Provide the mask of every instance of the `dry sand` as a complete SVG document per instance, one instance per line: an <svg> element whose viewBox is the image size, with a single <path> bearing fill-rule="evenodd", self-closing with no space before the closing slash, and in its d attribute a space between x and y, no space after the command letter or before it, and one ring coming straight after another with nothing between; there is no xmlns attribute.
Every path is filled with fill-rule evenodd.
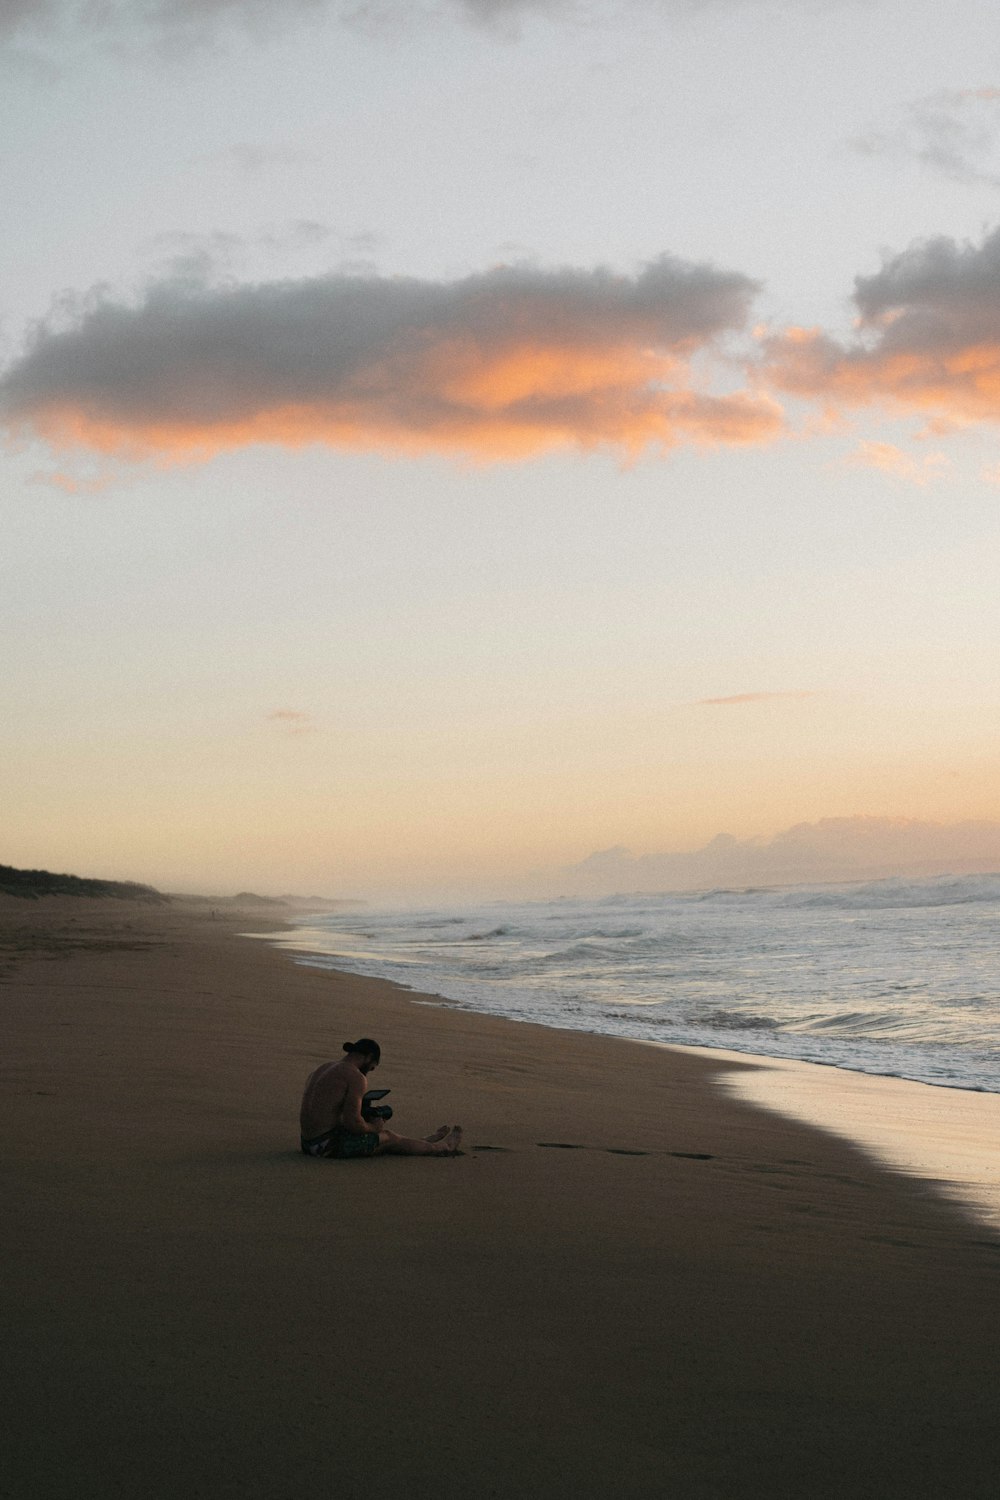
<svg viewBox="0 0 1000 1500"><path fill-rule="evenodd" d="M6 899L0 912L0 975L4 980L3 1493L25 1500L239 1496L251 1500L333 1497L698 1497L992 1497L1000 1493L1000 1427L996 1411L1000 1240L923 1182L892 1172L839 1138L755 1107L719 1084L740 1062L543 1029L422 1005L389 984L303 968L198 906ZM446 1120L466 1126L468 1153L455 1160L310 1161L297 1154L297 1106L306 1073L359 1032L378 1037L400 1129L422 1134Z"/></svg>

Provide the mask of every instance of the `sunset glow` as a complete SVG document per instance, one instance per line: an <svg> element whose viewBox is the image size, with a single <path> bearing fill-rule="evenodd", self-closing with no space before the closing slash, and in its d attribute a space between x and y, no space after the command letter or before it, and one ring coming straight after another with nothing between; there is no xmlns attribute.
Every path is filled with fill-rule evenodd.
<svg viewBox="0 0 1000 1500"><path fill-rule="evenodd" d="M189 463L256 444L452 454L484 461L522 459L562 447L609 447L628 457L685 443L707 446L767 442L781 431L781 409L770 396L745 390L722 396L692 385L690 358L715 352L720 335L741 324L753 288L745 279L662 259L628 280L591 272L502 271L449 286L342 277L306 279L297 285L198 289L164 284L137 307L100 302L69 329L42 329L22 360L0 378L0 413L16 435L40 437L56 449L86 448L130 462L150 457Z"/></svg>
<svg viewBox="0 0 1000 1500"><path fill-rule="evenodd" d="M1000 863L1000 761L996 758L1000 443L1000 79L989 77L996 19L974 0L962 0L958 22L927 4L808 7L475 1L404 6L258 5L88 7L27 2L0 18L6 258L0 390L5 479L3 751L10 782L7 861L205 890L310 891L368 899L563 892L577 879L723 868L734 839L749 861L789 842L816 866L951 865Z"/></svg>

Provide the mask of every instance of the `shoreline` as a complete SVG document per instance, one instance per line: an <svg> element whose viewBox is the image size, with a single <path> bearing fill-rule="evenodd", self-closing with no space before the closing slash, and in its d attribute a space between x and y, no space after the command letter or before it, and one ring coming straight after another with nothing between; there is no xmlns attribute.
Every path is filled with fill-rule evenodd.
<svg viewBox="0 0 1000 1500"><path fill-rule="evenodd" d="M1000 1235L1000 1093L958 1085L850 1069L844 1065L728 1048L633 1038L482 1011L442 994L430 995L393 978L364 976L336 967L332 956L280 942L281 934L297 929L283 926L274 933L242 933L245 938L267 942L295 965L321 973L336 973L349 978L372 978L393 988L412 1003L469 1015L490 1015L513 1026L532 1025L552 1033L590 1036L744 1065L742 1071L721 1074L723 1084L757 1106L793 1118L847 1139L892 1169L924 1178ZM308 954L326 960L321 964L309 964ZM924 1089L943 1098L924 1097Z"/></svg>
<svg viewBox="0 0 1000 1500"><path fill-rule="evenodd" d="M500 1016L512 1021L543 1025L554 1031L578 1031L657 1045L668 1045L773 1059L777 1062L835 1068L852 1075L900 1080L933 1088L1000 1098L1000 1077L994 1065L984 1083L967 1057L963 1077L960 1044L952 1051L951 1060L960 1072L944 1076L927 1076L936 1069L933 1056L920 1060L921 1042L896 1044L892 1070L887 1070L873 1051L866 1067L855 1057L817 1054L799 1041L799 1052L780 1050L778 1038L804 1037L808 1033L776 1027L773 1031L747 1033L746 1028L734 1027L734 1036L722 1031L717 1039L711 1026L670 1026L681 1034L668 1043L647 1028L644 1035L614 1029L598 1030L586 1021L576 1024L573 1010L546 1015L519 1011L517 1003L525 998L515 990L508 992L501 983L497 991L499 1003L495 1010L460 973L451 975L451 994L448 974L423 972L412 987L398 969L411 963L423 967L419 960L390 955L330 951L322 942L326 929L313 927L310 914L290 916L276 932L246 934L273 942L299 963L383 980L420 995L425 993L456 1010ZM762 1037L769 1037L778 1051L761 1050ZM641 1024L642 1006L635 1008L636 1024ZM423 985L441 985L441 990L425 991ZM351 968L355 959L364 961L365 968ZM493 980L487 979L479 987L493 988Z"/></svg>
<svg viewBox="0 0 1000 1500"><path fill-rule="evenodd" d="M975 1220L923 1182L889 1170L847 1142L734 1097L721 1080L749 1071L747 1064L426 1005L389 983L290 963L279 949L240 936L262 912L216 920L181 906L141 911L118 905L0 910L0 964L9 1041L0 1106L8 1149L0 1171L11 1220L3 1247L7 1478L19 1500L174 1500L182 1494L273 1500L337 1480L345 1496L398 1492L413 1500L466 1500L471 1493L595 1500L631 1487L697 1500L725 1497L991 1497L1000 1463L995 1404L1000 1255ZM383 1041L381 1074L402 1131L423 1134L447 1116L466 1125L467 1154L455 1160L308 1161L297 1151L297 1106L307 1071L364 1031Z"/></svg>

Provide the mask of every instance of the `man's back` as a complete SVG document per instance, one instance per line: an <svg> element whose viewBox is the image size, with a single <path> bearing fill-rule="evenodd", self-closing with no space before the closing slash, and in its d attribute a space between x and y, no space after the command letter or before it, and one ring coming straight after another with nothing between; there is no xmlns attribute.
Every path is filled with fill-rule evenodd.
<svg viewBox="0 0 1000 1500"><path fill-rule="evenodd" d="M302 1136L308 1139L319 1135L339 1125L341 1110L346 1097L350 1080L359 1070L347 1057L339 1061L322 1064L309 1076L302 1101L300 1116L300 1128Z"/></svg>

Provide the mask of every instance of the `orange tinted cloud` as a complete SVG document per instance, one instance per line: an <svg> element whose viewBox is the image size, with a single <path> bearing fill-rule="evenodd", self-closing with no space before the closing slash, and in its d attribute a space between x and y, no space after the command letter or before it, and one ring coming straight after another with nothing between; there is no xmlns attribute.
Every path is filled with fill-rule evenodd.
<svg viewBox="0 0 1000 1500"><path fill-rule="evenodd" d="M317 727L311 715L297 710L284 708L273 711L266 715L266 720L284 728L288 734L299 735L314 732Z"/></svg>
<svg viewBox="0 0 1000 1500"><path fill-rule="evenodd" d="M859 313L859 338L845 345L814 329L795 328L764 342L767 378L780 390L823 401L829 408L881 405L922 415L936 431L970 423L1000 421L1000 234L997 230L978 247L941 238L917 244L887 262L876 276L857 279L854 297Z"/></svg>
<svg viewBox="0 0 1000 1500"><path fill-rule="evenodd" d="M865 441L845 461L853 466L874 468L906 482L923 486L939 475L948 462L944 454L937 453L924 455L918 460L892 443Z"/></svg>
<svg viewBox="0 0 1000 1500"><path fill-rule="evenodd" d="M720 395L694 386L689 361L744 323L756 285L740 275L663 258L630 279L603 271L503 269L451 283L339 275L294 282L223 288L194 287L186 280L161 283L137 307L103 301L84 311L71 329L45 329L0 380L0 414L12 432L42 438L57 448L83 448L123 458L197 459L255 443L458 453L483 460L525 457L564 446L611 447L626 456L680 444L742 444L772 439L781 429L781 411L773 399L746 391Z"/></svg>
<svg viewBox="0 0 1000 1500"><path fill-rule="evenodd" d="M738 705L778 700L801 699L815 696L814 691L787 691L783 692L753 692L721 697L712 697L698 700L691 706L699 706Z"/></svg>
<svg viewBox="0 0 1000 1500"><path fill-rule="evenodd" d="M110 487L113 482L113 476L109 474L101 474L87 478L81 477L57 470L52 471L37 471L29 477L29 483L53 489L69 495L82 495L102 493Z"/></svg>

